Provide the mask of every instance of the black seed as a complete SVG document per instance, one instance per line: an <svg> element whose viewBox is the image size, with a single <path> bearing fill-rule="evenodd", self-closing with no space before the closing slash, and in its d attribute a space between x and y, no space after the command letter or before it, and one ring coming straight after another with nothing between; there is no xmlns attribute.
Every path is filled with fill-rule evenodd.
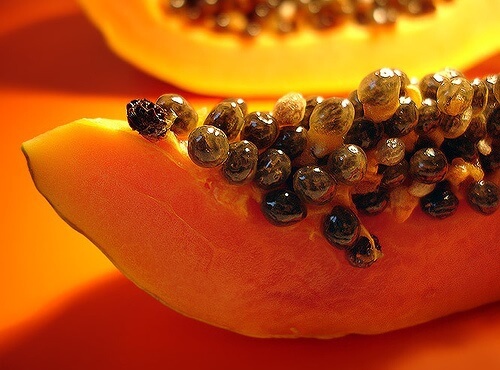
<svg viewBox="0 0 500 370"><path fill-rule="evenodd" d="M444 181L437 184L434 190L420 199L420 206L425 213L433 217L441 219L446 218L454 214L458 208L459 200L452 191L449 185L446 181Z"/></svg>
<svg viewBox="0 0 500 370"><path fill-rule="evenodd" d="M365 118L358 118L360 119L355 119L351 127L347 133L344 138L344 144L354 144L360 147L365 150L368 150L374 148L382 137L383 133L383 125L374 122Z"/></svg>
<svg viewBox="0 0 500 370"><path fill-rule="evenodd" d="M489 114L487 122L487 131L490 136L497 139L500 139L500 107L498 107L495 109Z"/></svg>
<svg viewBox="0 0 500 370"><path fill-rule="evenodd" d="M470 204L473 208L481 213L488 215L493 213L499 208L500 204L500 188L494 183L490 181L483 180L472 184L468 189L467 194L467 198Z"/></svg>
<svg viewBox="0 0 500 370"><path fill-rule="evenodd" d="M334 198L336 187L336 183L333 177L327 172L319 167L313 166L306 166L298 169L293 176L293 188L299 197L305 201L303 202L321 205L329 202Z"/></svg>
<svg viewBox="0 0 500 370"><path fill-rule="evenodd" d="M177 94L163 94L157 99L156 103L166 110L170 109L174 111L177 116L170 129L178 135L183 136L187 135L196 127L198 120L198 114L190 104L181 96Z"/></svg>
<svg viewBox="0 0 500 370"><path fill-rule="evenodd" d="M438 143L431 137L430 137L426 135L420 135L414 145L413 152L413 153L421 149L429 148L434 147L436 148L439 147Z"/></svg>
<svg viewBox="0 0 500 370"><path fill-rule="evenodd" d="M258 155L259 155L257 147L251 142L244 140L237 142L231 143L229 147L229 154L227 160L223 163L222 172L228 182L234 184L243 184L252 180L255 175L257 167Z"/></svg>
<svg viewBox="0 0 500 370"><path fill-rule="evenodd" d="M136 99L128 103L126 107L127 113L127 119L130 126L133 130L138 131L141 135L150 140L158 140L165 136L177 116L171 109L167 110L156 104L146 99Z"/></svg>
<svg viewBox="0 0 500 370"><path fill-rule="evenodd" d="M412 131L417 124L418 120L418 109L414 101L407 97L401 97L399 100L399 106L393 116L387 120L383 122L384 128L384 132L391 137L401 137L406 135Z"/></svg>
<svg viewBox="0 0 500 370"><path fill-rule="evenodd" d="M409 164L407 160L404 159L397 164L392 166L379 166L380 171L382 174L382 178L380 186L387 189L393 189L403 184L408 176L409 170Z"/></svg>
<svg viewBox="0 0 500 370"><path fill-rule="evenodd" d="M468 162L475 163L478 159L478 152L475 143L473 142L463 135L457 138L453 139L445 139L441 145L440 149L446 156L449 163L456 158L461 158Z"/></svg>
<svg viewBox="0 0 500 370"><path fill-rule="evenodd" d="M307 210L298 196L294 192L283 189L277 189L266 194L261 204L261 209L265 217L273 224L279 226L287 226L300 221L305 218L307 214Z"/></svg>
<svg viewBox="0 0 500 370"><path fill-rule="evenodd" d="M208 125L204 125L198 127L191 132L188 139L188 154L192 161L197 165L203 167L215 167L222 164L227 159L229 152L229 142L223 131L213 126Z"/></svg>
<svg viewBox="0 0 500 370"><path fill-rule="evenodd" d="M354 245L351 249L346 252L348 261L355 267L364 268L371 266L375 262L377 258L377 254L376 250L380 250L381 249L377 239L373 236L375 247L371 244L369 238L365 236L361 236Z"/></svg>
<svg viewBox="0 0 500 370"><path fill-rule="evenodd" d="M243 140L247 140L252 142L256 145L258 149L265 149L271 146L276 139L279 133L279 128L276 121L269 113L263 112L250 112L245 118L244 124L239 137Z"/></svg>
<svg viewBox="0 0 500 370"><path fill-rule="evenodd" d="M254 180L259 187L266 190L274 189L284 184L290 175L291 173L291 162L288 156L282 151L278 149L270 148L263 152L259 157L257 165L257 169Z"/></svg>
<svg viewBox="0 0 500 370"><path fill-rule="evenodd" d="M359 236L361 227L359 219L352 210L343 206L337 205L332 210L324 219L323 224L323 231L326 238L331 245L340 249L350 249L356 242Z"/></svg>
<svg viewBox="0 0 500 370"><path fill-rule="evenodd" d="M277 138L272 146L274 148L282 150L292 160L299 156L303 152L307 145L307 131L304 127L300 126L283 126L280 130Z"/></svg>
<svg viewBox="0 0 500 370"><path fill-rule="evenodd" d="M453 116L443 113L440 115L439 126L444 137L447 138L455 138L463 134L467 129L469 124L472 119L472 108L470 107L463 112L457 115Z"/></svg>
<svg viewBox="0 0 500 370"><path fill-rule="evenodd" d="M486 123L486 119L483 113L472 117L471 121L463 135L465 137L470 141L475 143L482 139L486 137L487 132Z"/></svg>
<svg viewBox="0 0 500 370"><path fill-rule="evenodd" d="M428 98L423 100L421 105L418 110L418 120L416 125L414 129L420 135L430 133L438 127L441 113L439 109L435 100Z"/></svg>
<svg viewBox="0 0 500 370"><path fill-rule="evenodd" d="M221 129L226 135L229 141L233 140L237 137L244 122L244 117L242 111L236 102L225 101L216 105L213 110L209 113L204 122L205 125L210 125Z"/></svg>
<svg viewBox="0 0 500 370"><path fill-rule="evenodd" d="M366 155L361 148L353 144L347 144L349 145L344 145L334 150L328 157L327 169L333 176L337 182L347 185L353 185L360 181L366 173L367 165L367 160Z"/></svg>
<svg viewBox="0 0 500 370"><path fill-rule="evenodd" d="M418 181L427 184L436 183L442 180L446 174L448 169L448 165L446 157L439 149L433 148L423 148L414 153L410 160L410 166L409 171L413 178Z"/></svg>
<svg viewBox="0 0 500 370"><path fill-rule="evenodd" d="M380 188L376 191L362 194L353 194L352 199L357 209L361 212L372 215L378 214L382 212L387 206L389 202L389 192L384 188Z"/></svg>
<svg viewBox="0 0 500 370"><path fill-rule="evenodd" d="M472 101L471 105L473 110L473 117L483 112L487 104L488 100L488 88L485 83L482 79L476 78L471 83L474 92Z"/></svg>
<svg viewBox="0 0 500 370"><path fill-rule="evenodd" d="M424 99L430 98L436 101L437 99L437 91L439 86L448 78L440 74L436 73L434 74L430 74L426 75L421 79L419 83L419 87L421 94Z"/></svg>
<svg viewBox="0 0 500 370"><path fill-rule="evenodd" d="M354 120L360 118L364 116L364 112L363 105L359 99L357 92L357 90L353 90L348 96L348 98L351 102L354 108L355 112Z"/></svg>
<svg viewBox="0 0 500 370"><path fill-rule="evenodd" d="M488 155L484 155L480 154L480 162L483 169L485 172L490 173L496 170L500 169L500 141L496 141L498 142L493 142L492 146L492 150L490 154Z"/></svg>

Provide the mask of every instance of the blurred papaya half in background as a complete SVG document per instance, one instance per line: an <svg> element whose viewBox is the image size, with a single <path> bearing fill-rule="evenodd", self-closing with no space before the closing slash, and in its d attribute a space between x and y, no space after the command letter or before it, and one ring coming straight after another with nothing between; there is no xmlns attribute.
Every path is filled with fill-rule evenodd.
<svg viewBox="0 0 500 370"><path fill-rule="evenodd" d="M299 91L304 94L323 94L352 91L367 72L385 66L403 69L411 76L419 76L449 66L464 70L499 51L500 15L500 2L496 0L268 0L209 1L203 0L133 0L123 3L107 0L79 0L88 16L104 35L110 47L124 59L152 75L186 90L205 95L258 97L275 96L288 91Z"/></svg>

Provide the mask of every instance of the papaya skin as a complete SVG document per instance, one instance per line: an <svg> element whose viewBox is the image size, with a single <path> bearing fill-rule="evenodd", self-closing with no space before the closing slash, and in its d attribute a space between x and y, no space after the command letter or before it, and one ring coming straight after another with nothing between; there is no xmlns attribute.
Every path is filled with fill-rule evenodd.
<svg viewBox="0 0 500 370"><path fill-rule="evenodd" d="M397 66L412 76L421 76L449 65L464 70L499 51L500 23L497 16L500 12L500 2L493 0L460 0L440 3L435 13L415 18L400 17L395 27L377 28L349 24L327 31L305 30L287 35L264 34L253 39L246 39L238 35L217 33L183 23L179 17L166 14L159 0L129 1L126 5L110 0L79 0L90 19L103 34L110 48L125 60L156 77L190 91L205 95L255 97L279 96L290 91L299 91L305 94L327 94L353 91L367 70L376 70L380 65Z"/></svg>
<svg viewBox="0 0 500 370"><path fill-rule="evenodd" d="M82 119L50 131L24 143L23 147L33 179L37 187L63 219L97 245L110 260L132 281L165 304L187 316L246 335L258 337L337 337L351 333L376 334L414 325L500 299L498 239L500 213L481 217L462 201L455 216L442 220L434 221L417 209L405 223L397 224L389 213L361 219L367 228L377 234L383 245L384 257L367 269L356 269L349 265L342 253L329 245L317 229L320 215L313 212L301 223L285 228L271 226L262 216L249 186L235 188L220 182L214 171L199 168L190 163L185 152L172 135L157 143L151 143L129 129L126 122L101 119Z"/></svg>

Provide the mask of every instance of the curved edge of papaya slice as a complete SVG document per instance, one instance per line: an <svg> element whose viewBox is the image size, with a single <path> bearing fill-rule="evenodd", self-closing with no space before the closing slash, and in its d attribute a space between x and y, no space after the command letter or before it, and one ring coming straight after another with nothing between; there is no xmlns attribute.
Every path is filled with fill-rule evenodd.
<svg viewBox="0 0 500 370"><path fill-rule="evenodd" d="M401 68L411 76L421 76L448 66L463 70L500 50L498 38L500 27L497 16L500 12L500 3L494 0L462 0L441 4L433 14L413 19L402 17L394 27L376 29L350 24L322 32L306 30L287 36L263 35L249 41L237 35L222 34L187 25L174 16L166 14L159 0L129 1L126 5L108 0L79 0L91 20L104 35L110 47L120 56L146 72L189 91L216 96L276 96L291 91L300 91L305 94L322 94L353 91L368 70L376 70L381 64Z"/></svg>
<svg viewBox="0 0 500 370"><path fill-rule="evenodd" d="M319 215L313 212L301 223L288 227L273 227L264 218L249 190L221 184L211 171L193 166L173 134L155 145L130 130L124 121L83 119L55 129L24 143L23 147L33 179L38 189L67 222L97 245L124 274L141 288L175 310L204 322L254 337L307 337L330 338L352 333L373 334L410 326L500 299L498 237L500 213L479 217L464 203L453 217L436 221L416 210L406 223L396 224L388 213L362 219L363 223L383 241L384 257L366 270L351 267L340 251L330 247L318 230Z"/></svg>

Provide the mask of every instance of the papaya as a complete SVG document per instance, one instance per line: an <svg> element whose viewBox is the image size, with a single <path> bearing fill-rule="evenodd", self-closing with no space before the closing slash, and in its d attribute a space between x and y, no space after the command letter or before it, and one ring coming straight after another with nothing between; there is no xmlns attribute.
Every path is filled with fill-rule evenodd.
<svg viewBox="0 0 500 370"><path fill-rule="evenodd" d="M287 33L265 30L254 37L246 37L234 32L221 32L203 23L186 21L189 17L173 10L162 0L130 1L125 4L118 4L114 1L80 0L81 5L90 19L103 34L111 49L124 59L148 73L183 89L205 95L222 96L278 96L290 91L299 91L304 94L324 94L352 91L365 73L382 65L397 66L413 76L421 76L449 65L461 69L465 69L498 52L500 27L497 15L500 11L500 3L495 0L462 0L437 2L436 9L419 16L401 15L394 24L386 25L361 24L350 20L342 21L333 27L322 29L304 26ZM288 6L296 2L287 1Z"/></svg>
<svg viewBox="0 0 500 370"><path fill-rule="evenodd" d="M355 213L348 207L356 185L337 183L336 198L304 208L282 201L283 197L294 200L290 194L268 199L274 191L264 192L251 181L236 185L227 180L219 162L215 165L214 153L232 153L217 140L226 138L208 110L198 109L198 121L187 137L174 126L176 118L184 115L159 105L167 101L166 94L153 103L141 98L127 104L127 120L83 119L56 128L24 143L22 147L35 185L62 218L91 241L135 284L166 305L183 314L210 324L253 337L300 337L333 338L351 333L376 334L414 325L500 299L498 239L500 221L498 185L497 133L498 122L497 79L492 77L487 80L493 93L482 105L490 104L486 138L478 141L489 147L488 161L476 162L468 157L467 140L452 147L449 168L440 166L440 150L450 156L450 141L469 137L470 131L453 140L445 138L439 149L413 149L409 171L421 182L394 188L389 201L398 207L381 208L379 198L364 209L377 208L376 214ZM246 118L259 116L266 123L278 117L299 120L292 112L306 109L295 93L279 99L270 114L246 112ZM437 197L431 185L437 176L439 183L470 184L467 198L447 187ZM346 100L331 98L325 104L340 104L353 125L354 108ZM463 90L438 94L446 99L455 92L447 107L463 100ZM230 104L238 114L248 110L246 103L231 98ZM324 113L326 105L317 104L309 119L311 132L314 117ZM276 157L282 150L273 148L274 154L267 161L283 165L285 156ZM378 174L366 172L358 184L369 185ZM278 172L264 173L263 180L276 179ZM359 172L345 168L349 182ZM402 96L400 105L408 114L407 97ZM365 141L374 136L371 129L360 135ZM466 86L465 78L456 76L450 79ZM400 140L409 144L414 134L406 134ZM404 115L390 124L398 127L404 122ZM318 191L306 186L306 194L313 196ZM422 130L421 124L408 120L407 124ZM247 169L243 155L235 162ZM352 151L358 164L360 147ZM246 121L239 134L240 139L248 127ZM250 167L256 177L262 167ZM366 161L370 162L373 153L367 149ZM203 142L207 131L215 135ZM227 114L223 124L234 121ZM346 145L338 143L331 153ZM269 151L260 149L259 159ZM419 208L413 201L423 199ZM404 222L396 221L402 212ZM401 74L393 76L401 83Z"/></svg>

